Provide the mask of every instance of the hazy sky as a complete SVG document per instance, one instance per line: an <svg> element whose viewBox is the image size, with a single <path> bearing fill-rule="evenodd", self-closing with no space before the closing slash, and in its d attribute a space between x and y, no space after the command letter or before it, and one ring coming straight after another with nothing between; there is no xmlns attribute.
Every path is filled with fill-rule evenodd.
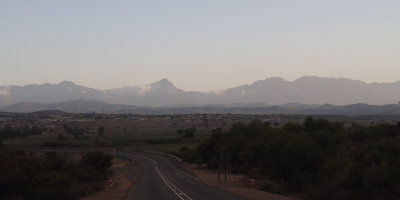
<svg viewBox="0 0 400 200"><path fill-rule="evenodd" d="M64 80L70 80L80 84L97 88L113 88L123 86L140 85L157 81L165 77L182 89L205 91L223 89L258 80L276 76L282 77L287 80L293 80L304 75L313 75L325 77L344 77L363 80L367 82L391 82L400 80L400 0L191 0L8 0L0 0L0 85L38 83L57 83Z"/></svg>

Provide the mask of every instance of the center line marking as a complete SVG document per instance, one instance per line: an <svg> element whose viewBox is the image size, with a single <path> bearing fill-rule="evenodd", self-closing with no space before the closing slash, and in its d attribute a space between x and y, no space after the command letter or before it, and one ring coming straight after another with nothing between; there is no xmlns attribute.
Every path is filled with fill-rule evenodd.
<svg viewBox="0 0 400 200"><path fill-rule="evenodd" d="M187 195L180 189L171 183L165 175L163 174L162 173L158 167L158 165L156 161L152 159L145 156L142 157L146 159L147 159L153 162L155 169L157 173L160 177L163 182L182 200L194 200Z"/></svg>

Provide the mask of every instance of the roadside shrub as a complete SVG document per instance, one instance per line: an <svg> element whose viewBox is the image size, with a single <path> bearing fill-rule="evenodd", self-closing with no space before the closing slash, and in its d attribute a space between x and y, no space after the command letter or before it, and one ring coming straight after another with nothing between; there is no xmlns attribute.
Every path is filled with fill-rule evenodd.
<svg viewBox="0 0 400 200"><path fill-rule="evenodd" d="M287 189L286 191L287 185L282 182L279 183L268 180L265 180L261 182L258 188L260 190L265 191L270 193L279 194L283 194L283 195L287 194Z"/></svg>
<svg viewBox="0 0 400 200"><path fill-rule="evenodd" d="M113 165L112 164L113 159L111 155L104 153L100 151L96 151L94 152L89 152L83 155L82 158L82 162L83 164L91 167L94 169L104 172Z"/></svg>
<svg viewBox="0 0 400 200"><path fill-rule="evenodd" d="M185 147L181 147L179 150L179 152L183 152L189 149L188 147L184 146Z"/></svg>
<svg viewBox="0 0 400 200"><path fill-rule="evenodd" d="M195 162L197 153L196 152L194 149L189 149L181 153L181 157L184 161L191 162Z"/></svg>

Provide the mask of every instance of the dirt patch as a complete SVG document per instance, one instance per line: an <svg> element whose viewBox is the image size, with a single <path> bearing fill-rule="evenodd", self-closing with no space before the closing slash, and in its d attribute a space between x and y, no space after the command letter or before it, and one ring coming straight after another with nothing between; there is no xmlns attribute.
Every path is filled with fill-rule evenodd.
<svg viewBox="0 0 400 200"><path fill-rule="evenodd" d="M117 165L115 164L111 169L114 175L112 179L113 181L113 186L114 187L110 188L110 182L106 181L105 185L103 190L92 195L88 197L82 198L79 200L123 200L127 198L132 188L135 183L138 176L141 172L141 168L138 162L134 161L132 162L121 162Z"/></svg>
<svg viewBox="0 0 400 200"><path fill-rule="evenodd" d="M197 165L189 164L185 164L186 168L193 172L200 180L208 185L215 187L219 189L223 190L243 196L251 199L258 200L295 200L295 198L287 197L282 195L274 194L247 187L246 188L248 178L241 175L233 175L229 174L227 177L227 182L222 183L218 184L218 178L216 174L209 171L205 169L197 169ZM221 175L222 182L224 179L223 175Z"/></svg>

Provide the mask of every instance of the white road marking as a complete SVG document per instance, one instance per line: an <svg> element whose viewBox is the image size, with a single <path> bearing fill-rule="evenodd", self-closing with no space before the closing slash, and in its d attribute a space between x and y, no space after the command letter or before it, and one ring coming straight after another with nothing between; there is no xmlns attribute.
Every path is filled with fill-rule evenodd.
<svg viewBox="0 0 400 200"><path fill-rule="evenodd" d="M166 176L159 170L157 162L154 160L145 156L143 158L147 159L153 162L154 165L157 173L160 177L163 182L178 196L181 200L194 200L191 198L187 195L181 190L170 182Z"/></svg>
<svg viewBox="0 0 400 200"><path fill-rule="evenodd" d="M164 158L160 158L168 162L171 167L178 172L182 174L195 180L196 181L200 180L199 179L186 173L181 170L177 169L175 166L174 167L170 161Z"/></svg>
<svg viewBox="0 0 400 200"><path fill-rule="evenodd" d="M181 170L178 169L174 166L173 165L170 161L166 159L161 157L162 159L166 160L173 169L182 174L190 178L191 178L196 181L199 181L199 179L186 173ZM148 151L138 151L140 152L144 152L158 154L166 155L176 159L177 161L182 162L181 159L173 155L166 153L162 152Z"/></svg>

